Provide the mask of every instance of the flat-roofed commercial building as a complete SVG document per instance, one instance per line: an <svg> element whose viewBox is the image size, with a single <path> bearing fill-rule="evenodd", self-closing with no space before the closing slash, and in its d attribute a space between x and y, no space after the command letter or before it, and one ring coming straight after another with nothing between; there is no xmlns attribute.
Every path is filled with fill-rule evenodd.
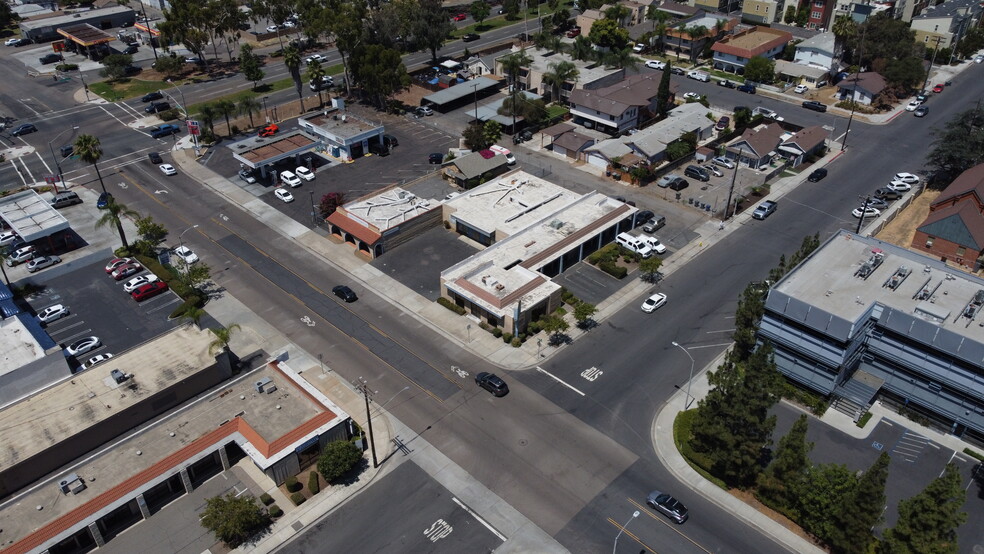
<svg viewBox="0 0 984 554"><path fill-rule="evenodd" d="M841 230L769 290L758 336L774 346L776 365L788 379L833 398L835 408L858 417L876 400L921 414L942 430L982 445L984 439L984 280L951 268L936 259L890 244Z"/></svg>

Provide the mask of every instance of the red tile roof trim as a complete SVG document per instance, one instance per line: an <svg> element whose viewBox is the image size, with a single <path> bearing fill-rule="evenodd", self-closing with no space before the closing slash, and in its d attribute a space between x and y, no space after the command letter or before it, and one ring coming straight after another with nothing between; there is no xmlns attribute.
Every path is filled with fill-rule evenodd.
<svg viewBox="0 0 984 554"><path fill-rule="evenodd" d="M180 464L238 432L258 451L268 459L301 438L334 419L338 416L302 387L297 387L302 394L324 411L268 444L242 417L237 417L202 436L156 463L97 496L92 500L68 512L7 548L1 551L5 554L15 554L26 553L43 545L121 498L131 494L147 483L178 468ZM278 363L269 363L269 367L288 379L292 379L280 369Z"/></svg>
<svg viewBox="0 0 984 554"><path fill-rule="evenodd" d="M356 222L349 217L345 215L344 209L338 209L329 216L326 221L337 226L356 237L357 239L366 243L370 246L374 244L381 238L381 234Z"/></svg>

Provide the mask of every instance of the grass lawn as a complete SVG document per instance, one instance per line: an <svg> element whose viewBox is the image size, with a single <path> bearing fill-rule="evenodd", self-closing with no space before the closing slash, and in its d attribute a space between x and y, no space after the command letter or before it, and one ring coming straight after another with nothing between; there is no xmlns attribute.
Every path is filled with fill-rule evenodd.
<svg viewBox="0 0 984 554"><path fill-rule="evenodd" d="M479 33L493 30L515 24L520 23L524 20L524 12L520 11L516 20L507 20L506 15L498 15L490 14L490 18L485 20L480 24L473 24L453 31L452 36L457 39L468 33ZM532 35L539 27L536 21L540 15L551 15L552 11L546 3L539 5L539 15L535 7L526 11L526 16L531 25L530 32ZM497 11L499 7L493 7L493 10ZM560 7L568 7L566 4Z"/></svg>
<svg viewBox="0 0 984 554"><path fill-rule="evenodd" d="M547 107L547 120L553 120L554 118L558 118L568 113L569 113L569 109L563 106L557 105L551 105Z"/></svg>

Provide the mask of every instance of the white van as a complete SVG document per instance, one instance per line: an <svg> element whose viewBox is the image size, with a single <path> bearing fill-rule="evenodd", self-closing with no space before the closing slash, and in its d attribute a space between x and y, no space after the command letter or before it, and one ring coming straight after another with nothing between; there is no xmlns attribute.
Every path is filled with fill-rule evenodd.
<svg viewBox="0 0 984 554"><path fill-rule="evenodd" d="M644 258L650 258L653 254L653 249L648 243L627 233L620 233L616 238L616 242L620 245L638 254Z"/></svg>
<svg viewBox="0 0 984 554"><path fill-rule="evenodd" d="M516 159L510 150L498 145L493 145L489 147L489 151L490 150L498 155L502 155L505 156L508 165L513 165L516 163Z"/></svg>

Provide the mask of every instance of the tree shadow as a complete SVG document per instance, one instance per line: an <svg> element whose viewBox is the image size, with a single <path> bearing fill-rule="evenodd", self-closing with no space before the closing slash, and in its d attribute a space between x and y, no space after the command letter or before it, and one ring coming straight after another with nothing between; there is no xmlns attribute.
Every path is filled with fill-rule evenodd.
<svg viewBox="0 0 984 554"><path fill-rule="evenodd" d="M586 331L594 328L598 326L598 322L592 318L589 318L582 321L577 322L577 327L582 330Z"/></svg>
<svg viewBox="0 0 984 554"><path fill-rule="evenodd" d="M268 93L272 91L272 85L267 83L263 83L251 89L254 93L263 94Z"/></svg>
<svg viewBox="0 0 984 554"><path fill-rule="evenodd" d="M640 275L640 279L648 283L652 284L656 284L662 280L663 276L662 272L657 272L653 273L644 273Z"/></svg>
<svg viewBox="0 0 984 554"><path fill-rule="evenodd" d="M571 344L573 341L571 337L565 333L555 333L549 337L548 341L548 345L553 346L558 346L567 344Z"/></svg>
<svg viewBox="0 0 984 554"><path fill-rule="evenodd" d="M364 456L357 464L336 479L331 482L331 485L344 486L349 486L358 483L361 479L362 474L369 468L369 460Z"/></svg>

